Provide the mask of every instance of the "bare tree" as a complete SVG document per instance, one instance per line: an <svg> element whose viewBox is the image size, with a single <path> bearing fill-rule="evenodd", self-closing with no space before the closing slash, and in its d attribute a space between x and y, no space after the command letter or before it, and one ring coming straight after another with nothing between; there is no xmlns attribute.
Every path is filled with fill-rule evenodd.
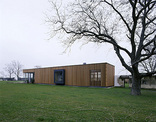
<svg viewBox="0 0 156 122"><path fill-rule="evenodd" d="M156 56L153 56L151 57L145 61L141 62L141 64L143 72L147 72L148 73L156 71Z"/></svg>
<svg viewBox="0 0 156 122"><path fill-rule="evenodd" d="M6 64L6 65L4 69L9 76L9 78L12 78L12 76L14 73L14 69L12 64L10 63L11 64Z"/></svg>
<svg viewBox="0 0 156 122"><path fill-rule="evenodd" d="M53 33L59 34L67 33L67 40L63 42L69 47L77 40L82 39L88 42L101 43L108 43L113 45L115 51L119 59L124 67L131 73L132 77L132 82L131 95L141 95L141 78L145 76L151 75L156 73L156 71L151 71L147 73L142 73L139 69L139 64L142 62L147 60L154 55L156 55L156 0L93 0L89 1L85 0L76 0L63 8L62 6L58 4L53 1L50 1L55 11L55 15L47 17L47 22L49 22L53 30ZM151 50L147 53L145 53L149 45L152 45ZM124 47L124 43L129 43L129 48ZM130 61L130 64L125 60L127 57ZM127 56L123 57L123 53L127 54Z"/></svg>
<svg viewBox="0 0 156 122"><path fill-rule="evenodd" d="M154 55L152 56L146 60L142 61L140 64L140 69L141 69L143 73L148 73L156 71L156 55ZM147 49L146 48L145 53L149 53L150 52L152 48L151 49L151 45L149 45Z"/></svg>
<svg viewBox="0 0 156 122"><path fill-rule="evenodd" d="M11 63L14 70L14 74L16 75L17 79L18 80L22 71L23 65L18 61L12 61Z"/></svg>

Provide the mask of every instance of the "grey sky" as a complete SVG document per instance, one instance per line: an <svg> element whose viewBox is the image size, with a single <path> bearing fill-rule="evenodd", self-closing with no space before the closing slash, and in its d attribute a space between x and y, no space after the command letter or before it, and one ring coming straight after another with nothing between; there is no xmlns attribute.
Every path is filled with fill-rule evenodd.
<svg viewBox="0 0 156 122"><path fill-rule="evenodd" d="M9 63L13 60L20 61L24 66L24 68L32 68L37 65L44 67L60 66L65 65L69 65L82 64L83 62L90 63L98 63L107 62L115 65L117 75L126 72L121 72L122 70L121 64L113 50L111 46L105 44L98 46L92 43L85 45L81 47L82 43L78 42L73 45L70 52L62 53L65 49L60 42L62 38L55 38L48 40L49 37L48 32L49 32L47 24L45 24L45 13L50 7L48 0L0 0L0 71L3 71L3 67L5 67L5 64Z"/></svg>

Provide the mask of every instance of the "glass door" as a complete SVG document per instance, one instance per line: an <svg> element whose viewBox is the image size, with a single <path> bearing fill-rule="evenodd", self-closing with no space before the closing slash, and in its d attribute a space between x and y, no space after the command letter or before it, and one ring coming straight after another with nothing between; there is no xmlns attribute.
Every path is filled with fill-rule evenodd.
<svg viewBox="0 0 156 122"><path fill-rule="evenodd" d="M34 76L34 72L29 72L31 73L25 73L25 79L27 83L34 83L35 81L34 77L35 78Z"/></svg>

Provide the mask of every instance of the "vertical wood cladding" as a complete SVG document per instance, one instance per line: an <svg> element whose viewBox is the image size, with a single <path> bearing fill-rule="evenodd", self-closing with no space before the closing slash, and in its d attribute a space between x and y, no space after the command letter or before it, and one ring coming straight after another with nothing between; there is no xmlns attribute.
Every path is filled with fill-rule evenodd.
<svg viewBox="0 0 156 122"><path fill-rule="evenodd" d="M76 86L91 86L91 70L96 70L101 72L101 81L99 84L98 82L96 83L95 81L94 85L92 83L92 86L109 86L114 86L114 66L107 63L99 63L97 64L89 64L81 65L65 66L55 67L45 68L31 69L27 69L23 70L24 73L33 72L35 73L35 83L51 84L55 84L54 81L54 70L63 69L65 70L65 85Z"/></svg>
<svg viewBox="0 0 156 122"><path fill-rule="evenodd" d="M111 77L115 75L114 67L111 65L106 65L106 71L105 69L106 73L106 82L105 86L114 86L114 77Z"/></svg>

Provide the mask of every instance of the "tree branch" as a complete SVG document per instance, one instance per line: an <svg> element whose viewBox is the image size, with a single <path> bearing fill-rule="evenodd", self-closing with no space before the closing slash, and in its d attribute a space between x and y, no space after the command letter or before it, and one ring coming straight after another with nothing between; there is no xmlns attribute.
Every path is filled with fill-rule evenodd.
<svg viewBox="0 0 156 122"><path fill-rule="evenodd" d="M132 65L134 65L138 63L146 60L152 56L152 55L156 54L156 53L153 52L156 51L156 48L153 48L151 52L148 54L147 55L147 56L139 60L135 61Z"/></svg>
<svg viewBox="0 0 156 122"><path fill-rule="evenodd" d="M152 75L156 74L156 71L151 71L153 72L143 73L140 74L141 78L148 76L152 76Z"/></svg>
<svg viewBox="0 0 156 122"><path fill-rule="evenodd" d="M126 26L130 34L131 32L132 31L130 27L122 15L113 5L114 4L112 4L105 0L102 1L108 4L108 5L112 7L115 12L119 15Z"/></svg>

